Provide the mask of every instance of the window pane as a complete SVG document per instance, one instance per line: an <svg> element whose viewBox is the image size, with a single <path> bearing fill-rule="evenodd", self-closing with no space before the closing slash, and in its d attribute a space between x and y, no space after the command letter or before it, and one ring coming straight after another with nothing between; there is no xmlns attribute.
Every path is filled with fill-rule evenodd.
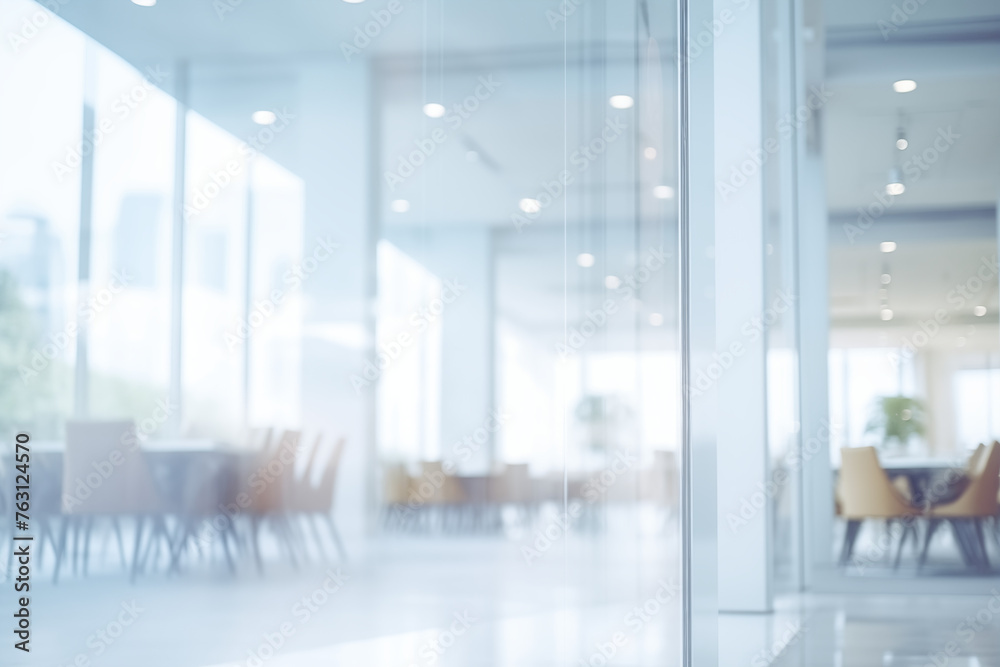
<svg viewBox="0 0 1000 667"><path fill-rule="evenodd" d="M0 77L6 102L0 105L0 202L0 331L0 428L6 438L12 428L29 429L42 439L60 436L64 420L74 410L73 389L78 332L83 312L79 309L77 283L80 210L80 163L83 98L84 35L54 17L30 41L13 43L0 51ZM3 12L10 25L20 25L43 11L33 2L14 0L5 4ZM31 101L15 105L11 100Z"/></svg>
<svg viewBox="0 0 1000 667"><path fill-rule="evenodd" d="M171 235L173 206L175 101L140 72L106 49L95 45L91 51L96 72L94 106L97 143L94 154L93 211L89 295L93 316L88 333L89 414L96 418L132 418L141 423L168 397L170 346Z"/></svg>

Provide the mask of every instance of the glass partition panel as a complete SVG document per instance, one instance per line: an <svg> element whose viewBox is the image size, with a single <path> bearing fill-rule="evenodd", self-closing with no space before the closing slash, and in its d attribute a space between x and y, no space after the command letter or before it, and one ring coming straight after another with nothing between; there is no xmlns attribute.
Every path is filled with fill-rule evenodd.
<svg viewBox="0 0 1000 667"><path fill-rule="evenodd" d="M36 443L31 533L45 558L34 561L32 654L0 659L4 665L433 665L682 665L681 398L677 5L674 1L447 3L441 0L302 3L49 2L9 1L0 16L23 42L0 54L3 169L0 185L0 369L12 380L0 387L0 430L29 429ZM100 306L82 337L65 331L87 311ZM10 476L0 473L1 508L9 508Z"/></svg>
<svg viewBox="0 0 1000 667"><path fill-rule="evenodd" d="M993 371L998 352L997 189L1000 165L994 157L1000 138L996 121L1000 103L1000 44L973 26L996 18L983 7L948 6L915 21L886 7L826 4L826 70L823 139L828 215L829 271L831 464L839 480L832 549L845 575L871 577L949 576L996 570L997 554L982 536L982 520L963 501L949 506L965 492L993 495L997 485L995 459L990 452L1000 426L994 419ZM898 505L886 515L866 506L850 486L866 469L884 468ZM950 516L945 524L905 518L906 512L918 512ZM986 455L971 459L980 444L986 447ZM857 448L874 448L874 458Z"/></svg>

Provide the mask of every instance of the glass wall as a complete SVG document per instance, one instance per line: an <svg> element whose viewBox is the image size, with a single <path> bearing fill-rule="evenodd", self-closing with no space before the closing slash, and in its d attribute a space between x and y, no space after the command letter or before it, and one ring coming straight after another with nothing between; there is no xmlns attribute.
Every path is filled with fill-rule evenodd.
<svg viewBox="0 0 1000 667"><path fill-rule="evenodd" d="M997 42L965 27L976 23L979 9L954 7L920 17L919 25L903 13L877 15L877 8L826 6L826 97L823 139L828 207L830 348L829 387L832 467L840 473L834 546L846 573L869 576L960 574L995 567L998 555L978 538L965 536L962 522L979 522L973 515L956 515L958 527L924 532L921 519L919 545L905 522L860 519L849 486L857 468L845 459L856 448L872 446L902 505L924 514L948 513L947 504L991 470L988 454L976 462L969 459L980 443L988 447L998 436L992 378L998 350L997 221L998 164L985 156L1000 142L996 121L1000 95L1000 69L996 66Z"/></svg>
<svg viewBox="0 0 1000 667"><path fill-rule="evenodd" d="M169 395L171 264L171 236L174 184L174 134L176 103L141 72L105 48L90 43L87 66L93 68L94 147L89 265L89 289L80 298L94 301L98 314L88 326L86 345L88 382L83 413L98 418L130 417L142 421Z"/></svg>
<svg viewBox="0 0 1000 667"><path fill-rule="evenodd" d="M667 2L635 7L583 3L568 17L549 11L554 33L537 32L534 49L458 55L452 41L494 35L485 25L514 22L522 10L511 6L483 8L478 25L459 33L442 3L430 3L419 35L426 45L422 60L388 56L377 60L372 82L378 107L376 343L354 383L375 398L380 513L384 530L380 548L436 557L469 573L468 594L520 608L533 627L490 639L497 662L538 659L588 664L614 659L636 664L677 664L680 641L678 582L680 392L677 221L677 110L672 8ZM451 584L435 578L431 583L443 600L452 599ZM645 600L652 611L647 622L629 612ZM423 566L408 562L399 571L418 578Z"/></svg>
<svg viewBox="0 0 1000 667"><path fill-rule="evenodd" d="M55 437L73 410L74 377L79 339L79 324L97 319L97 310L79 302L78 269L81 181L80 165L84 154L93 152L92 142L83 138L84 62L87 41L78 31L57 20L29 41L12 43L10 48L0 50L0 75L7 97L17 91L33 100L32 104L0 104L0 154L18 158L0 160L0 297L3 309L2 366L0 425L5 439L14 428L32 428L42 437ZM12 22L33 17L39 8L32 2L14 2L6 8ZM45 80L52 85L36 88L35 82Z"/></svg>
<svg viewBox="0 0 1000 667"><path fill-rule="evenodd" d="M10 0L0 16L24 42L0 54L3 178L0 189L0 429L27 429L39 443L39 508L38 623L52 639L31 656L48 664L166 665L357 664L682 664L681 400L677 7L672 0L635 3L284 3L52 3L56 9ZM135 626L117 628L121 603L137 599ZM9 492L10 451L0 450L0 491ZM95 622L122 633L95 644ZM133 427L141 436L122 452Z"/></svg>
<svg viewBox="0 0 1000 667"><path fill-rule="evenodd" d="M299 424L302 298L294 289L303 272L302 179L263 154L256 123L244 141L193 110L186 112L184 247L174 248L177 115L183 108L165 91L177 83L173 66L134 66L45 10L24 1L10 6L10 17L46 23L3 57L6 89L33 96L35 106L6 106L5 154L25 156L8 164L2 193L5 221L0 254L11 365L4 428L30 428L51 438L60 437L66 417L144 419L170 405L171 418L179 411L171 396L171 360L182 359L184 417L180 426L158 419L155 430L239 441L247 422ZM182 328L180 350L171 347L171 331ZM173 282L179 260L183 278L179 289ZM174 296L183 304L179 318L172 311ZM41 92L33 88L39 79L53 82ZM50 148L26 141L42 135Z"/></svg>

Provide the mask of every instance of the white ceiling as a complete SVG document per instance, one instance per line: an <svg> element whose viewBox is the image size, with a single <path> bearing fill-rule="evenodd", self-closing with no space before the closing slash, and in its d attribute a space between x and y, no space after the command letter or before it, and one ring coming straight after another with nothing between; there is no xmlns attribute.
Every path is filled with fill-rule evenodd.
<svg viewBox="0 0 1000 667"><path fill-rule="evenodd" d="M993 258L997 251L996 205L1000 194L1000 5L994 2L925 3L903 22L893 8L900 2L826 2L826 81L832 95L823 112L823 143L830 222L830 308L833 345L866 346L893 345L913 333L940 308L947 314L948 323L929 345L933 347L996 346L998 300L996 275L962 306L948 294L973 277L983 258ZM858 210L882 198L890 166L903 167L906 192L893 199L889 213L877 218L869 231L849 242L844 225L858 226ZM899 79L914 79L919 87L911 93L894 93L891 83ZM902 152L894 148L901 117L910 146ZM894 240L899 248L891 254L880 253L879 243ZM892 321L881 320L882 300L894 312ZM880 292L883 271L893 276L886 292ZM953 143L933 142L950 131L955 135ZM986 305L987 316L975 317L973 306ZM934 162L919 164L923 156Z"/></svg>
<svg viewBox="0 0 1000 667"><path fill-rule="evenodd" d="M240 57L261 58L341 55L341 43L353 41L356 30L373 20L372 13L385 9L387 2L350 3L339 0L285 0L264 2L251 0L162 0L152 8L139 7L126 0L90 0L67 3L60 8L60 15L124 57L133 61L189 59L196 60ZM401 9L378 34L363 54L420 53L425 45L430 49L437 50L442 43L447 51L458 52L530 51L562 45L562 23L554 28L545 12L556 9L560 3L534 0L466 0L459 2L399 0ZM631 14L620 5L608 8L608 41L622 41L631 38L633 25ZM570 32L570 41L578 41L578 35ZM218 7L232 7L219 12Z"/></svg>
<svg viewBox="0 0 1000 667"><path fill-rule="evenodd" d="M824 2L826 81L832 95L822 112L823 147L827 174L827 203L832 215L830 269L831 315L837 327L869 327L874 333L909 322L943 299L955 278L968 274L970 262L997 246L995 227L986 223L1000 195L1000 5L994 0L927 2L899 28L883 37L878 22L892 21L897 0L845 0ZM560 168L562 103L561 28L553 31L544 13L560 3L535 0L427 2L427 14L416 0L402 0L404 9L366 51L394 67L381 99L385 131L381 159L391 162L434 124L418 112L428 94L420 74L426 66L431 91L443 82L447 96L463 97L486 62L506 78L505 87L441 148L437 165L384 198L383 216L388 224L406 223L387 209L391 198L404 197L413 202L407 219L427 224L507 224L517 202ZM244 1L221 18L205 0L163 0L150 10L123 0L89 0L65 5L60 15L134 63L191 58L205 71L219 67L214 84L202 86L201 111L228 129L246 121L247 97L266 91L287 95L299 61L341 57L339 43L351 40L356 27L368 21L376 3L351 4L335 0ZM888 168L932 146L939 130L951 127L959 138L895 200L893 213L854 245L844 245L840 225L884 187ZM599 190L607 193L606 211L631 210L632 194L628 172L615 168L584 185L582 197ZM892 325L879 321L878 280L883 260L876 247L889 234L901 247L889 260L894 277L889 300L898 315ZM600 98L616 87L632 84L628 64L610 66L598 90L576 100L570 113L583 115L580 99L596 100L590 115L614 114ZM553 256L544 253L509 268L528 285L543 286L558 278L550 291L562 298L561 277L548 275ZM603 37L610 44L628 44L635 19L609 5ZM893 146L902 111L911 148L899 153ZM903 77L918 81L916 92L894 93L890 83ZM938 212L915 227L907 223L907 213ZM981 294L995 323L996 293ZM537 320L551 319L551 307L524 316ZM486 159L468 162L465 155L474 145ZM674 207L674 202L654 202L645 192L643 206ZM980 222L949 226L970 211ZM555 210L543 212L542 221L562 222ZM435 79L443 49L447 75ZM616 222L615 216L598 215L586 222ZM570 44L593 41L571 31ZM672 181L669 170L645 178ZM574 126L571 140L588 137ZM438 196L445 184L453 195L446 199ZM586 210L602 210L586 199ZM666 98L664 112L676 105ZM626 152L614 159L632 160Z"/></svg>

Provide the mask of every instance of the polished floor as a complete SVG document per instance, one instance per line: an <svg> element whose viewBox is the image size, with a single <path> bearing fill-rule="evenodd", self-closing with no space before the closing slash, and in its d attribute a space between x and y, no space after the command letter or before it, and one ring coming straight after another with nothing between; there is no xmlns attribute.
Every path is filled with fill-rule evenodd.
<svg viewBox="0 0 1000 667"><path fill-rule="evenodd" d="M352 546L349 562L340 566L312 562L295 569L273 552L262 577L250 563L242 563L236 577L228 574L221 560L173 576L157 570L128 585L113 555L95 558L90 576L68 575L57 586L40 577L35 590L32 656L4 656L1 665L60 667L85 659L95 667L164 667L369 665L373 667L450 666L541 666L586 664L613 650L617 665L675 665L679 621L674 532L662 530L652 535L562 535L551 529L552 544L536 543L536 534L489 536L395 535ZM637 604L645 606L642 618L628 616ZM527 545L544 547L529 555L523 550ZM616 634L626 639L614 645Z"/></svg>
<svg viewBox="0 0 1000 667"><path fill-rule="evenodd" d="M982 594L957 596L855 595L797 596L779 600L777 614L796 617L798 631L772 664L776 667L974 667L1000 667L1000 579L996 579L996 586L985 585ZM762 667L767 661L754 663L754 667Z"/></svg>
<svg viewBox="0 0 1000 667"><path fill-rule="evenodd" d="M679 621L674 573L676 548L673 532L635 537L600 535L559 537L529 563L522 547L533 543L531 534L520 538L395 535L354 548L350 562L338 567L314 562L297 569L274 558L262 577L250 566L231 577L219 561L175 575L151 572L130 586L111 559L98 559L90 576L70 575L56 587L41 578L34 589L32 654L0 661L4 665L123 667L304 667L346 665L381 667L450 666L488 667L619 665L626 667L677 665ZM780 597L774 614L720 616L720 665L837 667L900 666L1000 667L1000 580L974 595L800 595Z"/></svg>

